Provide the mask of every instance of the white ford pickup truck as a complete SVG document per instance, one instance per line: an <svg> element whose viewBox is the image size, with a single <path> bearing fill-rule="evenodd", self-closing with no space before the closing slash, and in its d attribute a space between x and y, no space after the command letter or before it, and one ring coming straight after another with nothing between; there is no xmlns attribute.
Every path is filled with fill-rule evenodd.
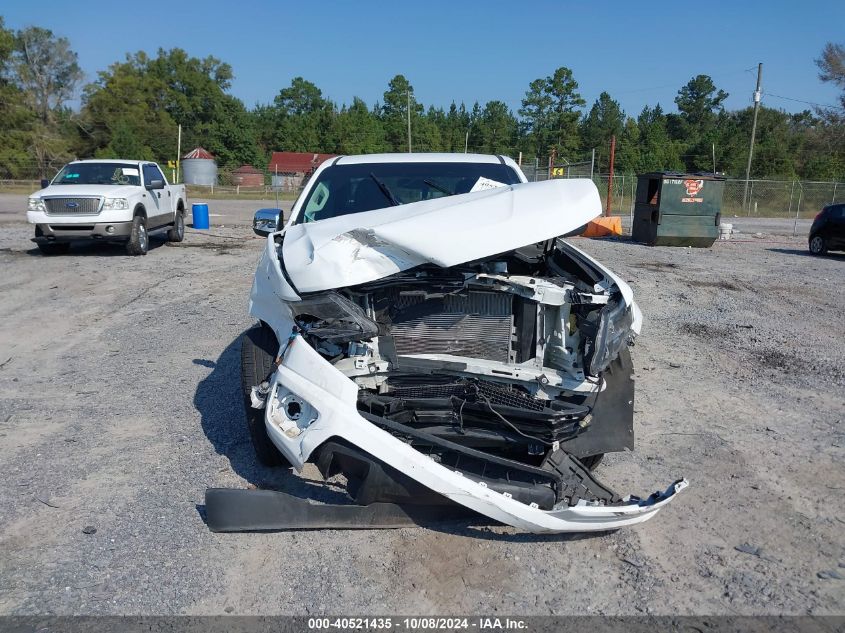
<svg viewBox="0 0 845 633"><path fill-rule="evenodd" d="M71 242L86 239L125 242L128 255L145 255L149 246L149 232L166 228L168 241L181 242L184 237L184 218L187 201L185 186L169 184L160 167L154 162L109 159L73 161L64 166L50 183L42 182L43 188L30 196L28 202L27 221L35 226L35 241L43 254L59 254L68 252Z"/></svg>

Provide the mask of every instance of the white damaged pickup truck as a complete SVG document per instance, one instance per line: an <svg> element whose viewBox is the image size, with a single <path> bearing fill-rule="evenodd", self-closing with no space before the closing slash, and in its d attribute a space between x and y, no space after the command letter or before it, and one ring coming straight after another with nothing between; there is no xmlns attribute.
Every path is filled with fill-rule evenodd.
<svg viewBox="0 0 845 633"><path fill-rule="evenodd" d="M317 505L277 491L209 489L206 495L208 526L219 531L338 527L391 527L441 517L456 509L532 532L581 532L607 530L635 524L653 517L687 485L683 478L647 496L619 495L591 474L604 453L632 449L634 388L629 347L643 320L629 286L606 268L562 239L600 214L599 192L590 180L580 179L528 183L513 160L497 156L434 154L347 156L322 164L299 197L283 230L266 210L256 214L255 230L268 236L251 291L250 314L261 322L243 336L242 355L243 390L250 434L259 459L270 465L315 463L324 478L344 477L351 504Z"/></svg>
<svg viewBox="0 0 845 633"><path fill-rule="evenodd" d="M50 255L67 253L72 242L83 240L117 241L125 243L128 255L145 255L149 247L149 233L158 229L167 230L168 241L180 242L184 239L187 198L184 185L170 185L156 162L104 159L73 161L64 166L51 182L42 182L42 189L32 194L28 199L27 221L35 226L34 240L43 254Z"/></svg>

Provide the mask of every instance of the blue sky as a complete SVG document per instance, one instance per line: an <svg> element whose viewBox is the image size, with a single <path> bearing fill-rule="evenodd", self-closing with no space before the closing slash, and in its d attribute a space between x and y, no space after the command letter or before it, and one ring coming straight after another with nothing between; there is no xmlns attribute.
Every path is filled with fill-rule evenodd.
<svg viewBox="0 0 845 633"><path fill-rule="evenodd" d="M757 62L763 62L764 105L797 112L810 106L774 96L835 105L838 91L819 82L814 61L827 41L845 42L845 2L652 2L508 2L492 0L482 3L434 0L416 3L352 1L295 2L190 0L167 3L101 1L3 0L0 10L10 28L39 25L69 38L88 80L127 52L180 46L195 56L213 55L233 65L235 76L231 92L249 105L268 102L298 74L317 84L330 99L348 103L357 95L370 104L380 99L393 75L403 73L410 79L421 103L448 106L451 101L471 103L501 98L516 111L530 81L551 74L557 66L570 66L588 105L605 89L631 114L636 115L644 105L659 103L671 111L677 90L697 73L710 74L718 86L731 94L726 106L733 110L751 104Z"/></svg>

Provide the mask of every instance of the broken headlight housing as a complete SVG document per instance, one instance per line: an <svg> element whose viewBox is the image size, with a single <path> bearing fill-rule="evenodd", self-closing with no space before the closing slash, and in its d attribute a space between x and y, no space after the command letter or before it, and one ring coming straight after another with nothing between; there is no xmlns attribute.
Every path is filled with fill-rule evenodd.
<svg viewBox="0 0 845 633"><path fill-rule="evenodd" d="M289 303L295 322L303 332L327 343L344 343L368 339L378 334L378 325L368 318L362 309L350 300L336 292L327 292L305 297L301 301Z"/></svg>
<svg viewBox="0 0 845 633"><path fill-rule="evenodd" d="M599 326L595 338L594 352L591 360L589 369L591 375L597 376L609 366L612 361L616 358L624 346L628 344L631 339L632 333L631 327L633 320L633 314L631 309L623 303L617 302L610 302L601 311Z"/></svg>

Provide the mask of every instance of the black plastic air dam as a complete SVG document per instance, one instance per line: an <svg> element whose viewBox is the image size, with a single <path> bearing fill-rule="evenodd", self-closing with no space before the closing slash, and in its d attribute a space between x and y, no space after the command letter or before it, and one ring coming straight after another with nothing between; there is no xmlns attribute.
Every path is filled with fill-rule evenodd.
<svg viewBox="0 0 845 633"><path fill-rule="evenodd" d="M208 488L205 495L206 522L211 532L247 532L316 529L390 529L416 526L433 522L475 517L487 523L491 520L459 506L402 506L390 503L375 503L364 506L358 505L320 504L281 492L269 490Z"/></svg>

